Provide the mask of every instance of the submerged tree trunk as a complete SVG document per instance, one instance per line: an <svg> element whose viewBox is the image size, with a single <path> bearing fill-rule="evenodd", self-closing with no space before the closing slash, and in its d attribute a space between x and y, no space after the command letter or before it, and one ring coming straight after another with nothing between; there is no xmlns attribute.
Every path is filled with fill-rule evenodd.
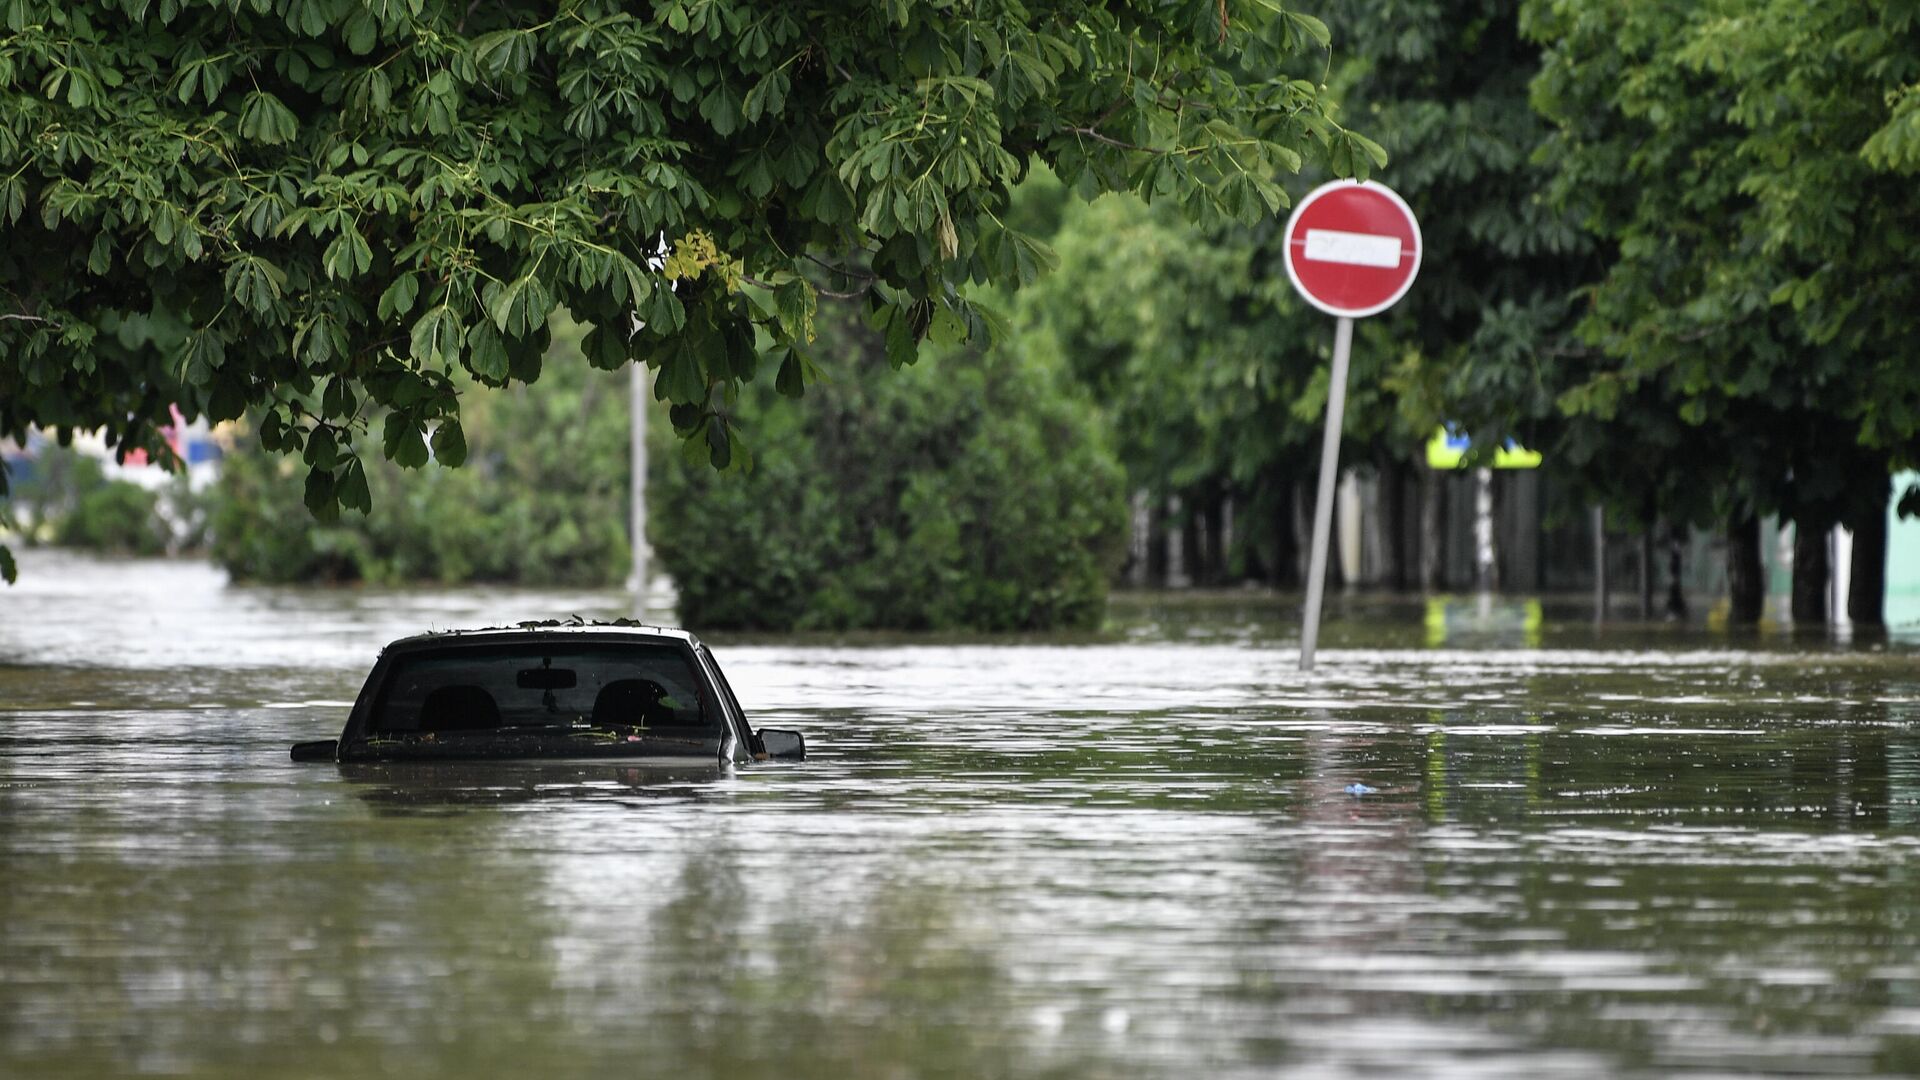
<svg viewBox="0 0 1920 1080"><path fill-rule="evenodd" d="M1795 522L1791 607L1791 615L1795 623L1817 624L1826 622L1829 617L1827 605L1831 571L1828 547L1829 528Z"/></svg>
<svg viewBox="0 0 1920 1080"><path fill-rule="evenodd" d="M1215 587L1226 580L1225 497L1221 485L1209 485L1205 493L1201 516L1204 536L1204 550L1198 561L1197 583Z"/></svg>
<svg viewBox="0 0 1920 1080"><path fill-rule="evenodd" d="M1159 587L1167 585L1170 562L1169 541L1167 525L1166 503L1164 497L1155 497L1149 499L1146 578L1149 585Z"/></svg>
<svg viewBox="0 0 1920 1080"><path fill-rule="evenodd" d="M1606 620L1609 598L1608 548L1604 508L1595 504L1590 510L1594 557L1593 574L1594 604L1595 617L1598 622Z"/></svg>
<svg viewBox="0 0 1920 1080"><path fill-rule="evenodd" d="M1731 520L1727 526L1727 568L1730 600L1729 621L1735 624L1749 625L1759 622L1764 608L1765 590L1764 573L1760 547L1760 523L1757 515L1748 512Z"/></svg>
<svg viewBox="0 0 1920 1080"><path fill-rule="evenodd" d="M1886 563L1889 543L1886 505L1891 483L1880 486L1871 504L1862 506L1851 523L1853 542L1847 613L1849 620L1856 625L1878 626L1884 623L1884 601L1886 586Z"/></svg>
<svg viewBox="0 0 1920 1080"><path fill-rule="evenodd" d="M1500 554L1497 536L1498 509L1496 501L1493 469L1481 468L1474 471L1475 497L1474 507L1475 585L1478 590L1486 592L1497 592L1501 589Z"/></svg>
<svg viewBox="0 0 1920 1080"><path fill-rule="evenodd" d="M1294 509L1296 484L1292 477L1276 470L1273 478L1272 515L1273 556L1268 582L1276 588L1297 588L1302 583L1298 568L1298 545Z"/></svg>
<svg viewBox="0 0 1920 1080"><path fill-rule="evenodd" d="M1447 473L1431 468L1422 471L1420 478L1421 505L1420 510L1420 560L1419 579L1421 590L1430 593L1441 591L1445 588L1447 551L1446 490Z"/></svg>
<svg viewBox="0 0 1920 1080"><path fill-rule="evenodd" d="M1129 512L1131 524L1126 579L1130 587L1141 588L1148 584L1150 540L1151 527L1150 492L1145 487L1133 490L1129 503Z"/></svg>
<svg viewBox="0 0 1920 1080"><path fill-rule="evenodd" d="M1668 591L1665 606L1665 616L1670 619L1686 619L1688 612L1688 607L1685 599L1682 574L1686 526L1674 525L1669 529L1668 542Z"/></svg>
<svg viewBox="0 0 1920 1080"><path fill-rule="evenodd" d="M1178 494L1167 497L1168 526L1168 564L1166 586L1173 588L1186 588L1193 584L1192 569L1195 552L1193 537L1193 514L1185 498Z"/></svg>
<svg viewBox="0 0 1920 1080"><path fill-rule="evenodd" d="M1307 582L1311 549L1317 482L1313 483L1297 483L1294 487L1292 500L1295 544L1295 564L1296 578L1304 589ZM1331 566L1327 583L1331 583L1337 573L1337 559L1333 551L1333 539L1330 529L1328 561Z"/></svg>
<svg viewBox="0 0 1920 1080"><path fill-rule="evenodd" d="M1654 575L1654 523L1650 517L1639 535L1638 564L1640 600L1640 614L1643 619L1651 619L1653 614L1655 586Z"/></svg>
<svg viewBox="0 0 1920 1080"><path fill-rule="evenodd" d="M1405 591L1407 578L1405 559L1405 498L1404 493L1405 465L1396 458L1389 456L1379 463L1377 485L1378 552L1382 561L1378 581L1396 592Z"/></svg>

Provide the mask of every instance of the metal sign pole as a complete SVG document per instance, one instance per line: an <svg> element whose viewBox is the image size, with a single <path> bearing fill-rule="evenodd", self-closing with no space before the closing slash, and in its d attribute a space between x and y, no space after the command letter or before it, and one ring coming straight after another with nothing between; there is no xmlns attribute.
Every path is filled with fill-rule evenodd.
<svg viewBox="0 0 1920 1080"><path fill-rule="evenodd" d="M1344 403L1354 320L1344 316L1338 318L1328 395L1326 424L1320 468L1308 573L1306 603L1301 640L1300 671L1312 672L1322 603L1334 496L1337 479L1339 447L1343 423Z"/></svg>

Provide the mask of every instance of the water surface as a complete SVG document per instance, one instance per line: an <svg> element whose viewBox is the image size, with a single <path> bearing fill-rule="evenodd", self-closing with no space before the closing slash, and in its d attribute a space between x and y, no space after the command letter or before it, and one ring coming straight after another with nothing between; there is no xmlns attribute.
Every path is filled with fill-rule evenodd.
<svg viewBox="0 0 1920 1080"><path fill-rule="evenodd" d="M1239 1077L1901 1075L1920 1072L1920 664L1911 638L1871 641L1620 623L1596 629L1578 605L1352 600L1336 605L1315 676L1295 671L1293 605L1266 597L1119 604L1111 634L1075 641L869 643L713 642L755 722L806 731L810 761L722 770L561 763L359 767L291 765L288 743L334 735L380 643L422 629L623 613L617 593L237 589L200 563L109 563L27 551L19 587L0 593L0 1075L17 1076Z"/></svg>

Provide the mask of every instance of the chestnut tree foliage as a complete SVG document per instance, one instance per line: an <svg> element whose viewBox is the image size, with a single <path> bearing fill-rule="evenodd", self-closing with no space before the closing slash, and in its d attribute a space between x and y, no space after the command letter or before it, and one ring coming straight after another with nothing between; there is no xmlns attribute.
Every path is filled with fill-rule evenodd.
<svg viewBox="0 0 1920 1080"><path fill-rule="evenodd" d="M1727 0L1678 5L1623 5L1602 0L1526 0L1522 22L1545 52L1532 100L1551 127L1539 155L1552 174L1549 192L1602 244L1606 266L1585 299L1572 360L1558 373L1558 407L1598 452L1634 466L1617 469L1622 485L1661 486L1662 512L1680 518L1777 512L1815 529L1843 521L1856 529L1884 521L1890 473L1920 465L1920 376L1912 333L1920 292L1912 253L1920 242L1920 206L1912 192L1920 167L1920 2L1862 4Z"/></svg>
<svg viewBox="0 0 1920 1080"><path fill-rule="evenodd" d="M1084 194L1120 189L1179 203L1199 219L1256 220L1285 208L1279 178L1313 157L1339 173L1363 175L1385 155L1335 121L1318 80L1280 74L1326 68L1326 27L1276 0L841 0L774 4L732 0L574 0L538 5L496 0L0 0L0 435L105 428L110 443L164 454L155 432L171 404L218 421L258 409L262 443L305 459L307 504L322 516L371 503L349 433L373 423L386 456L403 465L458 464L465 452L452 371L462 367L487 387L536 379L556 307L594 326L584 350L594 366L649 365L678 429L721 467L742 457L728 403L740 384L761 376L797 397L811 378L812 319L821 295L859 301L899 366L926 340L988 339L997 319L967 297L968 283L1023 284L1051 261L1044 244L1003 224L1010 185L1041 159Z"/></svg>

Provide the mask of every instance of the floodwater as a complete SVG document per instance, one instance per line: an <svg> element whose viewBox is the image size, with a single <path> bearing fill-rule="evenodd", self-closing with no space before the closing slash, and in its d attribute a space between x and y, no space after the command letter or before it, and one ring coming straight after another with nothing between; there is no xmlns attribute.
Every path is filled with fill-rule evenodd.
<svg viewBox="0 0 1920 1080"><path fill-rule="evenodd" d="M1116 607L1114 632L1101 640L887 644L715 642L715 651L755 721L806 732L809 762L688 771L581 764L349 767L289 763L289 743L334 735L380 643L422 629L621 612L618 594L490 590L395 592L232 588L201 563L103 562L26 551L20 586L0 592L0 1076L806 1078L1904 1075L1920 1072L1920 645L1910 638L1848 643L1692 627L1591 625L1585 612L1512 602L1336 603L1315 676L1295 672L1293 606L1261 597Z"/></svg>

